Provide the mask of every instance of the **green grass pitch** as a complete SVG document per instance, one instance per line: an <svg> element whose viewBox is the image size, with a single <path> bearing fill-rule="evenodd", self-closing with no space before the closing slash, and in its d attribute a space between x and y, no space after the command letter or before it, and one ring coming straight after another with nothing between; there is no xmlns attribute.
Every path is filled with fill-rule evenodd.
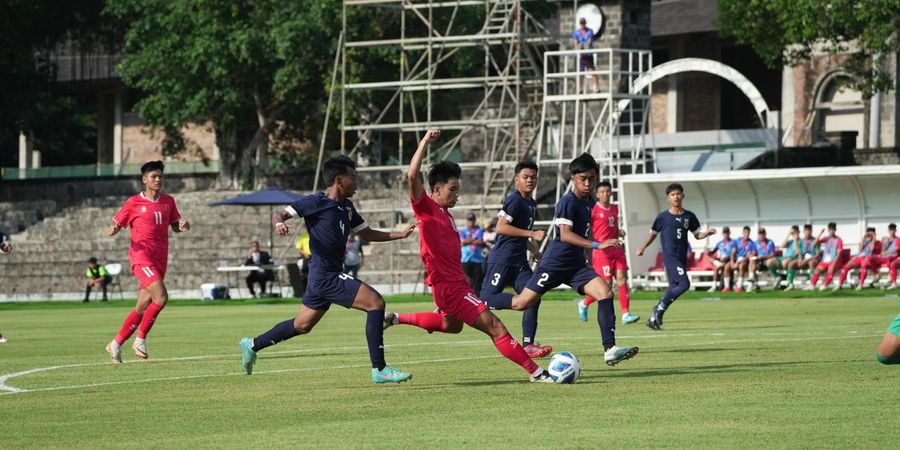
<svg viewBox="0 0 900 450"><path fill-rule="evenodd" d="M658 293L636 293L631 309L643 316L641 323L617 327L619 344L641 346L640 355L611 369L603 364L596 321L579 322L571 294L553 293L541 307L539 341L578 355L584 369L575 385L529 384L523 370L499 356L488 338L470 328L457 335L428 334L411 326L389 328L385 338L388 363L414 374L413 381L399 385L373 385L370 380L362 313L334 307L313 332L262 351L252 377L240 372L238 338L257 334L295 313L295 301L208 303L175 301L163 312L148 340L151 361L141 362L123 348L124 365L112 366L103 347L118 329L131 303L0 305L0 331L11 340L0 346L0 381L22 392L0 394L0 448L271 448L275 447L508 448L897 448L900 422L900 367L879 365L874 359L876 345L898 310L898 300L873 290L866 296L764 293L699 300L709 294L689 293L667 315L664 332L652 332L642 324ZM404 312L432 310L425 297L388 297L389 308ZM516 337L521 333L519 313L501 311L500 316Z"/></svg>

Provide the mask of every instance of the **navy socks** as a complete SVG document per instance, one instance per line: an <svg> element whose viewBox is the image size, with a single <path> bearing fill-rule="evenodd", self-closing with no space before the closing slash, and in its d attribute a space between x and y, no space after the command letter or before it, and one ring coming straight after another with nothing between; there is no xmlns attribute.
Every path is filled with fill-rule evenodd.
<svg viewBox="0 0 900 450"><path fill-rule="evenodd" d="M290 319L277 324L271 329L255 338L252 350L256 352L298 335L299 334L295 329L293 325L294 319Z"/></svg>
<svg viewBox="0 0 900 450"><path fill-rule="evenodd" d="M538 323L538 312L541 302L539 299L535 304L523 312L522 322L523 340L524 345L533 344L535 339Z"/></svg>
<svg viewBox="0 0 900 450"><path fill-rule="evenodd" d="M383 370L386 365L384 356L383 335L383 330L384 310L367 311L366 328L366 336L372 367L379 370Z"/></svg>
<svg viewBox="0 0 900 450"><path fill-rule="evenodd" d="M615 337L615 325L616 317L612 298L597 300L597 321L600 329L602 342L605 351L606 350L614 346L616 342Z"/></svg>

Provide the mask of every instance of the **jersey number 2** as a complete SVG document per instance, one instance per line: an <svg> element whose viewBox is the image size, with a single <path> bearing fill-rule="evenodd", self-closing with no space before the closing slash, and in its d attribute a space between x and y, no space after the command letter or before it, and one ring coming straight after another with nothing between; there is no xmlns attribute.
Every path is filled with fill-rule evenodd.
<svg viewBox="0 0 900 450"><path fill-rule="evenodd" d="M542 273L537 282L537 286L544 287L544 283L549 279L549 274L547 273Z"/></svg>

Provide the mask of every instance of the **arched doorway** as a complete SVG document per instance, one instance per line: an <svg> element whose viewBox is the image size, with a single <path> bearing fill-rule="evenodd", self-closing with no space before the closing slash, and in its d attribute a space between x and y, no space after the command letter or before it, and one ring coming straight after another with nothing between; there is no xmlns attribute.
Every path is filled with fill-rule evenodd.
<svg viewBox="0 0 900 450"><path fill-rule="evenodd" d="M856 133L855 140L855 148L864 148L864 105L862 93L843 84L850 78L846 73L835 71L823 77L817 88L813 106L815 115L812 137L813 145L829 142L837 146L841 146L841 136L851 137L847 133Z"/></svg>

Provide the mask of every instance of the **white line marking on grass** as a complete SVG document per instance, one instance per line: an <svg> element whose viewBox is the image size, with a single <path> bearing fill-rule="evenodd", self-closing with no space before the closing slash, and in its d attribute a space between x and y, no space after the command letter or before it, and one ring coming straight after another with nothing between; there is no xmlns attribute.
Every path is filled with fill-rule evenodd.
<svg viewBox="0 0 900 450"><path fill-rule="evenodd" d="M243 372L236 372L165 377L63 386L30 389L18 388L6 385L9 379L36 373L67 368L106 365L111 363L85 363L53 366L32 369L0 376L0 391L0 395L66 390L161 381L172 381L245 375ZM367 368L370 364L356 364L327 367L311 367L267 370L254 372L256 375L328 370ZM849 332L853 335L843 336L810 336L759 341L763 342L785 342L819 340L834 340L868 338L881 335L881 333L861 334ZM424 360L400 362L396 365L413 365L503 358L501 354L500 355L481 356ZM644 346L644 348L715 345L731 343L745 343L746 340L733 340L651 346ZM199 360L225 357L234 358L234 353L225 355L207 355L188 357L178 357L154 360L158 362ZM650 335L639 337L717 336L724 335L721 333L666 335ZM297 353L303 351L326 351L330 348L292 350L267 352L267 354L280 353ZM472 341L451 342L455 344L483 343L484 340ZM423 343L413 343L411 344L396 344L393 346L417 346ZM761 333L746 333L731 336L751 335L758 336ZM337 347L330 349L364 348L366 347ZM572 340L583 340L588 338L568 338ZM142 363L142 361L129 361L125 363ZM777 335L792 335L789 333L777 333Z"/></svg>

